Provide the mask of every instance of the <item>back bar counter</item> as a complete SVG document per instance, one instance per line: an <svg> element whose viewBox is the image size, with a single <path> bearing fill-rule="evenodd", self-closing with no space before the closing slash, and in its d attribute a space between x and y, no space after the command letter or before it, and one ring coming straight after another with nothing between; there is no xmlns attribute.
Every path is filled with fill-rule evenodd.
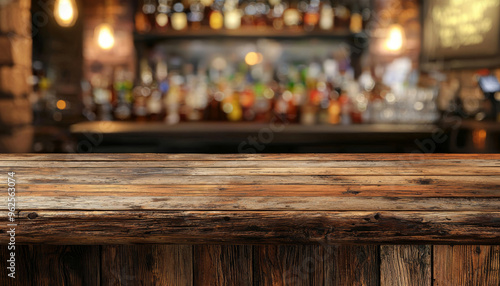
<svg viewBox="0 0 500 286"><path fill-rule="evenodd" d="M32 154L21 155L8 154L0 156L0 170L3 177L13 171L16 182L16 242L22 244L96 245L119 244L339 244L500 244L500 155L363 154L287 154L239 155L168 154L52 154L48 155ZM5 222L0 227L0 241L4 244L8 243L7 226ZM6 194L2 199L6 207L8 202Z"/></svg>

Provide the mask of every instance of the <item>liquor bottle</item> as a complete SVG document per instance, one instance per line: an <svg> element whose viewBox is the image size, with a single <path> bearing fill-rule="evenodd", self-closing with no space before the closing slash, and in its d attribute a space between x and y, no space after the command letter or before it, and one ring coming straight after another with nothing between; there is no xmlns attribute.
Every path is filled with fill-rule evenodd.
<svg viewBox="0 0 500 286"><path fill-rule="evenodd" d="M326 82L326 77L323 75L321 75L316 85L316 89L318 93L318 109L317 122L321 124L324 124L329 123L329 117L330 97L329 98L330 91L328 90L328 86Z"/></svg>
<svg viewBox="0 0 500 286"><path fill-rule="evenodd" d="M224 92L226 95L222 102L222 110L226 113L228 121L240 121L242 118L243 113L242 108L240 104L239 95L230 85L227 85L225 90Z"/></svg>
<svg viewBox="0 0 500 286"><path fill-rule="evenodd" d="M167 30L167 28L169 24L169 14L171 14L171 4L169 0L159 0L158 2L157 13L155 18L156 28L157 31L162 31Z"/></svg>
<svg viewBox="0 0 500 286"><path fill-rule="evenodd" d="M353 5L352 13L351 15L349 28L352 33L358 33L362 31L363 27L363 18L357 5L355 5L354 7Z"/></svg>
<svg viewBox="0 0 500 286"><path fill-rule="evenodd" d="M112 93L109 82L109 78L104 75L100 74L93 77L92 80L93 93L94 101L96 106L96 110L97 120L106 121L112 120L112 107L111 103L112 97Z"/></svg>
<svg viewBox="0 0 500 286"><path fill-rule="evenodd" d="M332 90L330 94L330 101L328 109L328 123L333 124L339 124L340 122L341 107L339 102L338 100L339 94L337 90Z"/></svg>
<svg viewBox="0 0 500 286"><path fill-rule="evenodd" d="M267 15L270 9L269 5L265 2L262 0L258 0L255 4L255 17L254 22L255 26L262 28L263 28L267 27L268 23L267 19Z"/></svg>
<svg viewBox="0 0 500 286"><path fill-rule="evenodd" d="M253 27L257 24L255 22L255 18L257 11L256 4L254 0L244 0L241 6L243 10L243 15L241 20L242 26L247 27Z"/></svg>
<svg viewBox="0 0 500 286"><path fill-rule="evenodd" d="M225 2L224 11L225 9L224 16L224 25L226 29L228 29L232 30L240 28L241 25L242 11L238 9L238 5L237 7L238 2L234 0L229 0Z"/></svg>
<svg viewBox="0 0 500 286"><path fill-rule="evenodd" d="M132 102L132 98L131 94L132 84L131 80L127 79L127 72L124 68L120 68L115 71L114 88L117 95L116 102L113 114L115 119L120 120L130 120L132 113L131 106Z"/></svg>
<svg viewBox="0 0 500 286"><path fill-rule="evenodd" d="M152 71L150 67L146 58L142 58L139 65L140 71L140 84L134 88L133 92L133 96L134 100L132 113L135 120L140 122L147 121L148 117L147 102L151 93L151 86L153 82L153 76Z"/></svg>
<svg viewBox="0 0 500 286"><path fill-rule="evenodd" d="M278 30L282 30L284 27L283 13L284 13L286 6L286 4L280 2L282 1L278 0L277 2L270 11L269 16L271 22L274 29Z"/></svg>
<svg viewBox="0 0 500 286"><path fill-rule="evenodd" d="M188 121L197 121L203 119L203 111L207 106L208 102L207 85L206 83L207 77L201 72L199 70L197 75L193 75L193 66L190 64L186 64L184 70L186 75L185 94L185 116Z"/></svg>
<svg viewBox="0 0 500 286"><path fill-rule="evenodd" d="M349 125L352 123L351 116L351 101L346 91L342 90L339 97L338 101L340 105L341 113L341 124L344 125Z"/></svg>
<svg viewBox="0 0 500 286"><path fill-rule="evenodd" d="M341 2L337 2L335 7L334 5L335 17L334 21L335 23L335 27L344 30L348 30L350 25L350 12L346 5L345 6L344 1Z"/></svg>
<svg viewBox="0 0 500 286"><path fill-rule="evenodd" d="M220 0L215 0L213 4L212 5L209 18L209 25L211 29L217 30L221 29L223 27L224 21L222 11L221 13L223 6L224 2Z"/></svg>
<svg viewBox="0 0 500 286"><path fill-rule="evenodd" d="M152 91L150 96L147 101L146 105L147 109L148 119L150 121L159 121L163 119L163 107L164 109L163 102L163 96L160 90L157 85L153 85Z"/></svg>
<svg viewBox="0 0 500 286"><path fill-rule="evenodd" d="M265 87L262 89L258 84L256 90L254 87L255 97L255 102L253 106L253 111L255 115L254 121L259 122L269 122L270 118L270 112L273 107L272 103L275 97L276 91L269 87Z"/></svg>
<svg viewBox="0 0 500 286"><path fill-rule="evenodd" d="M171 16L171 25L173 29L178 31L186 29L188 25L186 12L185 14L184 10L184 6L181 1L179 1L173 5L173 9L174 13Z"/></svg>
<svg viewBox="0 0 500 286"><path fill-rule="evenodd" d="M146 33L151 31L152 27L149 17L151 13L154 13L155 7L150 5L152 4L148 1L143 1L139 6L137 10L134 18L135 22L135 30L140 33Z"/></svg>
<svg viewBox="0 0 500 286"><path fill-rule="evenodd" d="M320 14L319 27L323 30L331 30L334 26L334 11L330 4L328 2L327 3L323 3Z"/></svg>
<svg viewBox="0 0 500 286"><path fill-rule="evenodd" d="M189 8L189 12L187 16L190 24L190 28L194 30L199 30L201 27L204 16L204 5L199 1L195 1L190 4Z"/></svg>
<svg viewBox="0 0 500 286"><path fill-rule="evenodd" d="M364 28L365 30L368 26L369 21L372 19L372 11L370 7L370 0L361 0L360 3L360 12L362 16L363 25L362 23L363 30Z"/></svg>
<svg viewBox="0 0 500 286"><path fill-rule="evenodd" d="M302 18L301 14L297 8L288 7L285 11L284 10L283 17L284 23L287 28L294 30L298 30L302 22Z"/></svg>
<svg viewBox="0 0 500 286"><path fill-rule="evenodd" d="M155 25L156 20L155 19L156 10L156 5L155 0L144 0L143 2L142 11L143 15L144 13L144 18L146 21L146 26L149 30L147 31L151 31Z"/></svg>
<svg viewBox="0 0 500 286"><path fill-rule="evenodd" d="M175 74L171 75L170 86L167 96L164 97L164 105L166 112L165 123L170 125L177 124L180 120L180 113L181 91L182 76Z"/></svg>
<svg viewBox="0 0 500 286"><path fill-rule="evenodd" d="M311 0L305 12L304 17L304 30L308 31L312 31L315 28L319 21L319 0Z"/></svg>
<svg viewBox="0 0 500 286"><path fill-rule="evenodd" d="M256 89L255 93L251 85L246 85L244 89L240 94L240 104L242 109L243 115L243 120L248 121L252 121L255 119L256 115L254 109L255 100L256 98L256 94L262 94L261 89L257 84L255 88Z"/></svg>
<svg viewBox="0 0 500 286"><path fill-rule="evenodd" d="M225 115L223 111L222 110L222 102L225 96L223 92L219 90L217 86L213 84L212 85L208 87L208 99L209 97L208 105L205 111L205 118L210 121L220 121L224 120Z"/></svg>

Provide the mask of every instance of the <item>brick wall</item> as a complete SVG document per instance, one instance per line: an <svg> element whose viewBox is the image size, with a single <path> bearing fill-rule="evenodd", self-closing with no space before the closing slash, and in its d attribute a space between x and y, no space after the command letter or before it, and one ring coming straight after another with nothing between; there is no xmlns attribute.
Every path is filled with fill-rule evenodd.
<svg viewBox="0 0 500 286"><path fill-rule="evenodd" d="M33 134L31 105L28 99L31 87L27 82L31 74L32 57L32 53L30 0L0 1L0 152L29 152L31 149Z"/></svg>

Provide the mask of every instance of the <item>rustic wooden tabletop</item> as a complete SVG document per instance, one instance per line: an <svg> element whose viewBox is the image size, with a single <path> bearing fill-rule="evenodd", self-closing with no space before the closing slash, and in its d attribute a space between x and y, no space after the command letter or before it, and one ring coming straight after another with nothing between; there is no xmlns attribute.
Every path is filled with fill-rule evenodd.
<svg viewBox="0 0 500 286"><path fill-rule="evenodd" d="M499 244L500 237L500 155L346 154L284 154L248 155L158 154L11 154L0 155L0 175L6 177L8 172L15 172L17 237L18 243L73 244L184 243L262 244L267 243L378 243ZM8 236L0 236L0 243L8 242ZM0 232L6 231L6 225L0 224ZM3 196L5 206L8 196Z"/></svg>

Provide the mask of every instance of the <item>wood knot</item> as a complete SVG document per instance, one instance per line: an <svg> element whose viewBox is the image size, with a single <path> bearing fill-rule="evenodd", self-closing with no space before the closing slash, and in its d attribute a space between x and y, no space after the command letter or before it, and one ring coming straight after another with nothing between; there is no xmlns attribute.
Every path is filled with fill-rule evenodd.
<svg viewBox="0 0 500 286"><path fill-rule="evenodd" d="M38 214L35 212L31 212L33 213L29 213L28 216L29 219L34 219L38 217Z"/></svg>

